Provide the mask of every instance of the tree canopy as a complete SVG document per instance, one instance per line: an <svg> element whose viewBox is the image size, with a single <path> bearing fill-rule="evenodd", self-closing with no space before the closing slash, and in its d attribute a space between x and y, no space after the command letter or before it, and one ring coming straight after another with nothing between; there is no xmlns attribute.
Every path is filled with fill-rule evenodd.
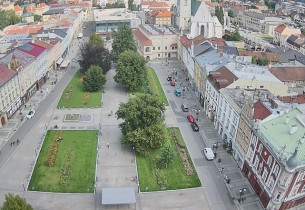
<svg viewBox="0 0 305 210"><path fill-rule="evenodd" d="M97 66L90 66L85 75L83 81L84 89L89 92L93 92L101 89L105 83L106 81L105 75L104 75L102 70L101 67Z"/></svg>
<svg viewBox="0 0 305 210"><path fill-rule="evenodd" d="M103 48L104 44L104 41L98 34L94 33L89 37L89 44L102 46Z"/></svg>
<svg viewBox="0 0 305 210"><path fill-rule="evenodd" d="M125 121L120 126L124 135L126 135L128 132L136 130L138 128L144 128L151 125L162 121L161 112L163 112L165 109L164 105L158 97L148 94L144 94L133 98L132 98L126 103L120 104L119 110L116 112L117 116Z"/></svg>
<svg viewBox="0 0 305 210"><path fill-rule="evenodd" d="M13 194L9 193L5 195L5 200L2 207L1 206L1 210L33 210L32 206L31 205L27 203L25 199L20 197L19 195L14 196Z"/></svg>
<svg viewBox="0 0 305 210"><path fill-rule="evenodd" d="M147 70L145 65L146 61L144 57L140 55L136 52L129 50L127 50L120 54L117 64L116 75L114 76L114 80L118 83L122 84L123 85L129 90L133 91L137 90L143 86L147 81Z"/></svg>
<svg viewBox="0 0 305 210"><path fill-rule="evenodd" d="M123 134L122 144L127 145L135 146L137 152L142 155L146 155L156 148L160 148L163 144L168 138L168 134L166 128L162 122L161 111L162 113L165 109L164 105L159 98L159 97L148 94L143 94L130 99L127 103L121 103L117 112L116 112L118 119L122 119L125 121L119 125Z"/></svg>
<svg viewBox="0 0 305 210"><path fill-rule="evenodd" d="M34 17L34 21L36 22L41 20L42 16L40 15L35 14Z"/></svg>
<svg viewBox="0 0 305 210"><path fill-rule="evenodd" d="M21 22L21 18L15 14L16 13L12 10L0 10L0 29L2 29L9 25L13 25Z"/></svg>
<svg viewBox="0 0 305 210"><path fill-rule="evenodd" d="M136 47L135 43L133 39L133 36L131 28L125 23L123 23L118 26L118 31L113 31L112 38L113 36L112 53L113 60L115 63L118 59L120 54L125 51L128 50L136 51Z"/></svg>
<svg viewBox="0 0 305 210"><path fill-rule="evenodd" d="M241 39L241 34L240 36L239 32L237 28L234 32L229 35L230 34L225 34L224 39L227 41L240 41Z"/></svg>
<svg viewBox="0 0 305 210"><path fill-rule="evenodd" d="M233 17L234 15L233 10L229 9L231 10L228 10L228 15L229 17Z"/></svg>
<svg viewBox="0 0 305 210"><path fill-rule="evenodd" d="M84 75L91 65L96 65L101 67L103 71L104 74L110 70L111 68L111 56L108 50L103 47L98 45L94 45L87 43L83 45L82 45L80 49L81 49L81 53L79 62L81 69L82 75L83 73Z"/></svg>
<svg viewBox="0 0 305 210"><path fill-rule="evenodd" d="M224 15L222 7L218 6L216 6L215 9L215 14L222 26L223 24L224 26Z"/></svg>

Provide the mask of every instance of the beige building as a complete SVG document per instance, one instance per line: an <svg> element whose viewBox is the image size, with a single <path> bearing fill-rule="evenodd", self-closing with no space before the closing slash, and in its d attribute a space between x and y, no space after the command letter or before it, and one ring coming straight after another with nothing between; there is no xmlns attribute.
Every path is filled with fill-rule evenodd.
<svg viewBox="0 0 305 210"><path fill-rule="evenodd" d="M279 24L274 30L274 34L273 43L280 46L285 46L286 44L287 39L292 35L299 35L301 34L301 30L300 29L296 29L284 24Z"/></svg>
<svg viewBox="0 0 305 210"><path fill-rule="evenodd" d="M176 33L172 31L168 28L164 26L142 25L138 27L140 28L133 31L134 37L138 51L144 57L149 60L160 58L177 58L178 46L177 44L178 36Z"/></svg>
<svg viewBox="0 0 305 210"><path fill-rule="evenodd" d="M0 127L4 127L3 126L13 114L17 111L21 104L19 87L17 73L16 71L8 69L6 65L2 64L0 64L0 115Z"/></svg>
<svg viewBox="0 0 305 210"><path fill-rule="evenodd" d="M26 11L30 13L36 14L37 15L41 15L46 12L50 9L50 7L44 3L41 3L36 6L34 5L36 4L34 4L27 6Z"/></svg>
<svg viewBox="0 0 305 210"><path fill-rule="evenodd" d="M260 32L268 35L273 36L274 30L274 28L278 25L282 23L284 23L284 21L282 18L270 16L257 12L250 11L246 11L246 12L238 14L237 19L237 24L240 26L245 27L251 30Z"/></svg>

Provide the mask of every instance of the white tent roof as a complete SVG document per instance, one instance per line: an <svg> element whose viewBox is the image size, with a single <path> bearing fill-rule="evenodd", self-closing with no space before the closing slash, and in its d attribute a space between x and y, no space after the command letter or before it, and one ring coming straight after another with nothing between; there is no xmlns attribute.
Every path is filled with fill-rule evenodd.
<svg viewBox="0 0 305 210"><path fill-rule="evenodd" d="M131 187L126 187L128 188L102 188L102 204L106 205L121 204L127 204L136 203L135 194L135 189Z"/></svg>
<svg viewBox="0 0 305 210"><path fill-rule="evenodd" d="M67 68L70 62L70 60L65 60L61 63L60 68Z"/></svg>

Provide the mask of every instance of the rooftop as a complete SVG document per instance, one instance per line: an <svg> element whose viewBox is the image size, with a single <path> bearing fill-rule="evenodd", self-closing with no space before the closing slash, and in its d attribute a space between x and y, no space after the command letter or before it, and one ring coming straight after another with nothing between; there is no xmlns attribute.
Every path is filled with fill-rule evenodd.
<svg viewBox="0 0 305 210"><path fill-rule="evenodd" d="M53 8L42 14L43 15L48 15L59 14L63 14L64 12L64 8Z"/></svg>
<svg viewBox="0 0 305 210"><path fill-rule="evenodd" d="M301 138L304 137L305 129L305 115L297 108L287 111L282 114L272 119L272 118L268 121L262 123L259 127L260 131L268 142L273 148L277 152L281 151L284 146L285 148L285 155L287 160L294 152L296 147L299 146L299 150L297 156L301 164L305 163L305 147L304 140ZM296 130L294 133L290 134L291 128L294 126Z"/></svg>
<svg viewBox="0 0 305 210"><path fill-rule="evenodd" d="M15 74L17 74L17 72L12 70L8 69L6 65L0 64L0 87L1 87L8 81L13 77L14 77Z"/></svg>
<svg viewBox="0 0 305 210"><path fill-rule="evenodd" d="M129 12L124 8L115 8L113 9L106 9L100 10L102 9L97 9L93 10L94 18L95 21L100 21L121 20L125 20L136 19L137 17L137 15L135 13Z"/></svg>
<svg viewBox="0 0 305 210"><path fill-rule="evenodd" d="M139 29L137 29L133 31L134 36L145 46L152 46L152 41L149 39L144 35L143 35Z"/></svg>
<svg viewBox="0 0 305 210"><path fill-rule="evenodd" d="M284 82L291 81L304 81L305 79L305 67L272 67L268 69L270 70L269 71L280 80Z"/></svg>
<svg viewBox="0 0 305 210"><path fill-rule="evenodd" d="M45 48L30 42L29 42L25 44L19 48L17 49L19 50L33 56L37 57L46 50Z"/></svg>
<svg viewBox="0 0 305 210"><path fill-rule="evenodd" d="M168 28L168 27L160 25L152 25L144 24L139 27L142 27L147 32L152 35L163 35L161 34L167 35L171 35L176 34Z"/></svg>
<svg viewBox="0 0 305 210"><path fill-rule="evenodd" d="M16 50L11 53L7 54L7 55L0 59L0 62L5 64L8 65L11 61L14 56L20 63L23 68L27 67L27 66L33 62L34 62L35 58L35 57L21 51L17 50Z"/></svg>

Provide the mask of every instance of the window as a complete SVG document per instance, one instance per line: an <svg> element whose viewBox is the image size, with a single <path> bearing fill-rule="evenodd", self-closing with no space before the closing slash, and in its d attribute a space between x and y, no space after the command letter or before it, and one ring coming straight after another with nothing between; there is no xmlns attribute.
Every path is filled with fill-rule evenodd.
<svg viewBox="0 0 305 210"><path fill-rule="evenodd" d="M276 178L277 176L279 171L279 167L280 166L276 165L273 172L275 176Z"/></svg>
<svg viewBox="0 0 305 210"><path fill-rule="evenodd" d="M248 174L248 178L252 177L251 176L251 172L249 170Z"/></svg>
<svg viewBox="0 0 305 210"><path fill-rule="evenodd" d="M271 178L269 182L269 190L273 190L272 189L274 185L274 181L272 177Z"/></svg>
<svg viewBox="0 0 305 210"><path fill-rule="evenodd" d="M153 50L155 50L155 47L153 47Z"/></svg>
<svg viewBox="0 0 305 210"><path fill-rule="evenodd" d="M268 172L268 171L265 167L264 170L262 177L262 178L265 183L267 178Z"/></svg>
<svg viewBox="0 0 305 210"><path fill-rule="evenodd" d="M268 158L267 164L269 168L270 167L272 162L272 159L271 154Z"/></svg>
<svg viewBox="0 0 305 210"><path fill-rule="evenodd" d="M158 50L160 50L160 47L158 47Z"/></svg>
<svg viewBox="0 0 305 210"><path fill-rule="evenodd" d="M264 88L264 86L260 86L260 88Z"/></svg>
<svg viewBox="0 0 305 210"><path fill-rule="evenodd" d="M167 50L167 46L166 45L165 50Z"/></svg>
<svg viewBox="0 0 305 210"><path fill-rule="evenodd" d="M259 165L259 168L258 173L261 174L263 166L263 162L262 161Z"/></svg>
<svg viewBox="0 0 305 210"><path fill-rule="evenodd" d="M278 201L281 195L281 192L278 192L277 196L276 197L276 198Z"/></svg>
<svg viewBox="0 0 305 210"><path fill-rule="evenodd" d="M259 146L258 153L261 155L263 147L263 145L261 143Z"/></svg>
<svg viewBox="0 0 305 210"><path fill-rule="evenodd" d="M158 57L160 57L160 54L158 54Z"/></svg>
<svg viewBox="0 0 305 210"><path fill-rule="evenodd" d="M255 158L254 165L255 169L257 170L258 165L259 161L257 154Z"/></svg>

